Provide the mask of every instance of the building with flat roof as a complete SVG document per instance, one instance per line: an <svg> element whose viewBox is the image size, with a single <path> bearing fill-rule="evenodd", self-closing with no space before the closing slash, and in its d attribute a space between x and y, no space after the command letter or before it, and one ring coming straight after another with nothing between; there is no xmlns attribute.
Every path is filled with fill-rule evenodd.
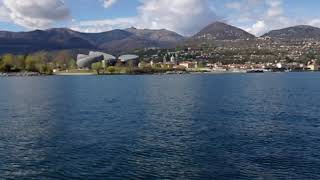
<svg viewBox="0 0 320 180"><path fill-rule="evenodd" d="M123 55L118 58L118 60L122 63L126 65L134 66L138 66L139 62L139 56L131 54L126 54L128 55Z"/></svg>

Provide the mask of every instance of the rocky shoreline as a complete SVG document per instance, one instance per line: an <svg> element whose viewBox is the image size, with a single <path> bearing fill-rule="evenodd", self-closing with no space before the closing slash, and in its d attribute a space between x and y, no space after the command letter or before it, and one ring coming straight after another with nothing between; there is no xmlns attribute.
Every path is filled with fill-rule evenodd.
<svg viewBox="0 0 320 180"><path fill-rule="evenodd" d="M14 73L0 73L0 77L22 77L37 76L43 76L43 74L36 72L18 72Z"/></svg>

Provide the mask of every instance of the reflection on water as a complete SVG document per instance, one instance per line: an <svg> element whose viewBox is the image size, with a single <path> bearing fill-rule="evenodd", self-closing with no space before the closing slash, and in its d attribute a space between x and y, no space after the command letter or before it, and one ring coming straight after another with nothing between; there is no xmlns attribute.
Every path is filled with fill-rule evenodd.
<svg viewBox="0 0 320 180"><path fill-rule="evenodd" d="M4 78L0 79L1 92L0 97L0 178L71 179L129 179L306 179L320 179L320 172L320 120L319 103L320 98L319 73L272 74L224 75L117 76Z"/></svg>

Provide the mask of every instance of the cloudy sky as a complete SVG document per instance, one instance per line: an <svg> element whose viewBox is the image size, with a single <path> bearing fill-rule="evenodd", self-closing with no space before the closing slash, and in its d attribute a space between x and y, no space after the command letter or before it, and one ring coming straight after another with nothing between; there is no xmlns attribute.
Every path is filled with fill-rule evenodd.
<svg viewBox="0 0 320 180"><path fill-rule="evenodd" d="M289 26L304 24L320 27L320 12L318 9L320 5L320 0L0 0L0 30L20 31L24 31L36 29L46 29L54 27L65 27L84 32L98 32L121 28L125 28L133 26L139 28L161 29L163 28L175 31L184 35L192 35L206 25L216 21L222 21L241 28L256 35L261 35L266 32L273 29L277 29Z"/></svg>

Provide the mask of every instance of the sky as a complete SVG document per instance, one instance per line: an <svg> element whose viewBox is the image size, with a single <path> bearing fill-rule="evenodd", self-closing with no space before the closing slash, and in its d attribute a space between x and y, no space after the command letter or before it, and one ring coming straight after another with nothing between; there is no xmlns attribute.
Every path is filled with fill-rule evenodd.
<svg viewBox="0 0 320 180"><path fill-rule="evenodd" d="M318 0L0 0L0 30L15 31L24 31L62 27L84 32L101 32L116 29L122 29L130 27L153 29L166 29L171 30L186 36L190 36L194 34L210 23L217 21L221 21L241 28L257 36L259 36L271 30L297 25L309 25L320 27L320 1Z"/></svg>

